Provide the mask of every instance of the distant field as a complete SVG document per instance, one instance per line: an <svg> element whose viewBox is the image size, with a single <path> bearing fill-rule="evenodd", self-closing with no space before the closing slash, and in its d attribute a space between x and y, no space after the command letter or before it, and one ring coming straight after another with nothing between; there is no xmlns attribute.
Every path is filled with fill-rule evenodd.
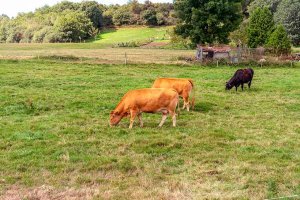
<svg viewBox="0 0 300 200"><path fill-rule="evenodd" d="M48 45L42 46L44 45L10 44L4 44L1 46L0 44L0 59L27 59L37 57L62 56L75 57L85 59L89 59L93 62L97 63L112 64L123 64L125 61L125 54L126 52L127 63L151 63L170 64L174 64L185 63L184 57L191 58L195 57L195 50L179 50L159 49L155 49L127 48L92 48L88 49L84 47L90 46L89 44L85 44L85 46L82 44L78 44L78 46L74 44L70 44L70 46L66 44L62 44L59 47L58 44ZM85 48L79 48L81 45ZM96 45L98 44L91 44Z"/></svg>
<svg viewBox="0 0 300 200"><path fill-rule="evenodd" d="M300 47L294 47L293 46L292 51L296 53L300 53Z"/></svg>
<svg viewBox="0 0 300 200"><path fill-rule="evenodd" d="M97 38L97 40L93 42L96 43L106 45L111 45L116 44L121 42L140 41L145 41L151 38L154 40L167 40L169 39L167 34L166 33L167 29L171 28L169 27L156 27L152 28L146 27L127 27L129 28L124 27L126 28L108 29L104 30Z"/></svg>
<svg viewBox="0 0 300 200"><path fill-rule="evenodd" d="M300 67L254 68L255 74L251 90L240 91L224 91L224 85L237 68L233 67L209 67L165 65L110 65L67 63L57 61L31 60L12 61L0 60L0 199L13 199L18 195L25 199L40 199L41 195L50 199L68 198L73 199L131 199L260 199L297 195L300 193ZM162 116L158 114L144 114L144 128L139 128L136 123L133 130L128 129L128 119L124 119L118 127L112 128L108 127L108 116L125 92L131 89L149 87L157 77L186 77L193 78L196 84L196 110L191 112L182 111L178 119L178 126L173 128L169 117L162 128L156 128Z"/></svg>

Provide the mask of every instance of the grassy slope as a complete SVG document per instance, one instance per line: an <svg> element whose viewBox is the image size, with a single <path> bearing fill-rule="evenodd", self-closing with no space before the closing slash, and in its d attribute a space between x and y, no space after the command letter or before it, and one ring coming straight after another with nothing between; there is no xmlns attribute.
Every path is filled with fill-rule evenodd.
<svg viewBox="0 0 300 200"><path fill-rule="evenodd" d="M59 188L68 187L96 186L103 197L136 199L147 198L161 199L222 198L243 198L260 199L300 193L300 146L300 72L299 68L255 68L255 76L252 90L243 92L224 92L224 84L236 69L227 67L211 68L150 65L136 66L85 65L26 61L0 61L0 175L1 179L0 191L14 184L23 187L33 187L43 185L53 185ZM123 120L118 128L108 128L108 115L118 102L124 93L130 89L149 87L156 77L189 77L194 79L197 85L196 98L196 111L188 113L183 110L178 120L178 127L172 129L170 117L162 129L157 128L161 115L144 114L145 129L135 126L133 130L127 130L128 119Z"/></svg>
<svg viewBox="0 0 300 200"><path fill-rule="evenodd" d="M98 40L95 41L95 43L102 44L115 44L120 42L139 41L144 41L149 39L150 38L155 38L155 40L162 40L166 39L166 32L169 27L157 27L153 28L145 27L127 27L129 28L125 28L111 29L105 30L98 36Z"/></svg>

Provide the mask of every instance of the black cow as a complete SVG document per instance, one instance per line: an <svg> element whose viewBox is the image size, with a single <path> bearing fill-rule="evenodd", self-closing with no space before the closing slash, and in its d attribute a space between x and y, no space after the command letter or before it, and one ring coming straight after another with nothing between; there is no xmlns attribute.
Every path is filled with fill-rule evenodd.
<svg viewBox="0 0 300 200"><path fill-rule="evenodd" d="M244 83L248 83L249 90L251 85L251 84L254 73L253 69L249 68L245 69L241 69L237 70L232 78L227 82L226 83L226 90L230 90L234 85L236 89L237 92L237 88L241 85L242 91L244 87Z"/></svg>

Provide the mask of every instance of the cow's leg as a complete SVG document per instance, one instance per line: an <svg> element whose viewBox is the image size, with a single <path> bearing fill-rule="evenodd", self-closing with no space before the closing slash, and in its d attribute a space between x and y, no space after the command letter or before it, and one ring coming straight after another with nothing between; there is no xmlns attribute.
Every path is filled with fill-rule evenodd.
<svg viewBox="0 0 300 200"><path fill-rule="evenodd" d="M242 92L244 88L244 83L241 84Z"/></svg>
<svg viewBox="0 0 300 200"><path fill-rule="evenodd" d="M182 109L184 109L186 105L187 111L189 111L189 106L190 108L189 101L189 95L185 93L182 95L184 101L184 105Z"/></svg>
<svg viewBox="0 0 300 200"><path fill-rule="evenodd" d="M163 127L162 126L164 123L167 117L168 113L167 111L163 111L162 114L162 119L159 125L159 127Z"/></svg>
<svg viewBox="0 0 300 200"><path fill-rule="evenodd" d="M238 86L235 86L236 90L237 93Z"/></svg>
<svg viewBox="0 0 300 200"><path fill-rule="evenodd" d="M249 90L251 86L251 82L252 82L251 80L248 84L248 85Z"/></svg>
<svg viewBox="0 0 300 200"><path fill-rule="evenodd" d="M137 114L137 111L135 110L130 110L130 124L129 128L131 129L133 126L134 121Z"/></svg>
<svg viewBox="0 0 300 200"><path fill-rule="evenodd" d="M139 121L140 123L140 127L143 127L142 114L143 113L139 113L138 116Z"/></svg>
<svg viewBox="0 0 300 200"><path fill-rule="evenodd" d="M172 116L173 126L174 127L176 127L176 113L172 111L170 111L170 115Z"/></svg>

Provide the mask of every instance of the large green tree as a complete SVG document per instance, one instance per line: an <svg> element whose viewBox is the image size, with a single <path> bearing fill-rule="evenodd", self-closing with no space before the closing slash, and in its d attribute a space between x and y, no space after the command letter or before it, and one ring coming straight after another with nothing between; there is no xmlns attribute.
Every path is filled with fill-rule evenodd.
<svg viewBox="0 0 300 200"><path fill-rule="evenodd" d="M300 45L300 0L282 0L280 4L278 6L276 13L275 12L274 17L275 21L279 24L282 24L285 28L294 45Z"/></svg>
<svg viewBox="0 0 300 200"><path fill-rule="evenodd" d="M248 46L251 48L255 48L259 46L264 46L266 43L271 33L273 32L275 25L272 14L268 8L264 7L265 8L258 8L251 14L249 22L248 31Z"/></svg>
<svg viewBox="0 0 300 200"><path fill-rule="evenodd" d="M80 10L84 12L86 14L93 24L94 27L96 28L100 28L102 25L103 24L102 13L98 4L96 1L85 1L80 4Z"/></svg>
<svg viewBox="0 0 300 200"><path fill-rule="evenodd" d="M179 19L179 24L175 27L175 32L185 38L189 38L194 44L204 44L206 43L211 44L215 42L224 43L228 43L228 37L229 33L233 31L237 28L240 23L242 19L241 8L241 0L201 0L197 1L193 0L175 0L175 8L177 15Z"/></svg>
<svg viewBox="0 0 300 200"><path fill-rule="evenodd" d="M59 32L63 32L64 34L64 39L74 41L80 41L81 39L85 39L89 37L88 31L92 28L92 23L90 20L83 12L65 11L56 21L54 25L54 28Z"/></svg>

